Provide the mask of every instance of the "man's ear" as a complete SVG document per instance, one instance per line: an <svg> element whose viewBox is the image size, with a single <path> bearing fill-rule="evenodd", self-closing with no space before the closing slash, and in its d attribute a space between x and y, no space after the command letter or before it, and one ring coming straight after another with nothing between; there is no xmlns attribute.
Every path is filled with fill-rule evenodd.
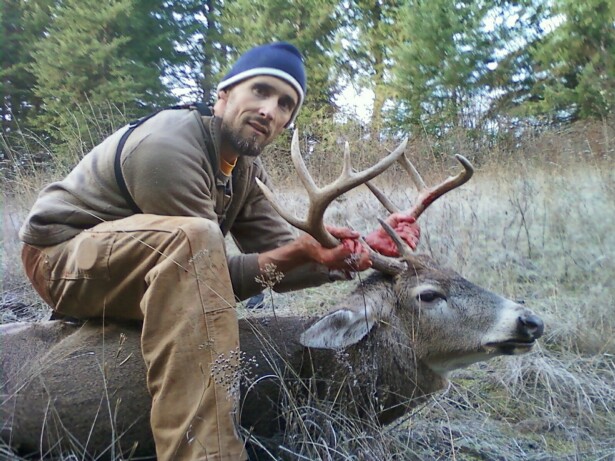
<svg viewBox="0 0 615 461"><path fill-rule="evenodd" d="M213 113L218 117L222 117L224 113L226 105L228 98L228 90L218 90L218 98L213 107Z"/></svg>

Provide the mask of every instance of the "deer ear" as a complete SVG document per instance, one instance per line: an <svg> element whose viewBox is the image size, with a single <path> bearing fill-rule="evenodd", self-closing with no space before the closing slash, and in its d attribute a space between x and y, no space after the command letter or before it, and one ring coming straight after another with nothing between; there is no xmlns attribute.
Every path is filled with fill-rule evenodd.
<svg viewBox="0 0 615 461"><path fill-rule="evenodd" d="M337 349L346 347L356 343L369 333L375 322L375 318L373 310L369 306L357 312L349 309L339 309L324 316L302 333L299 340L302 345L307 347L329 349Z"/></svg>

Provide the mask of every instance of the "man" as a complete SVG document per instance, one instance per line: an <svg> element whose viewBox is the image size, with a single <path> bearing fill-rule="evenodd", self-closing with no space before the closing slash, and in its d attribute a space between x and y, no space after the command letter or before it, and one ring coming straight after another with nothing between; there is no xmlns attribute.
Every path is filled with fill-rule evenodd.
<svg viewBox="0 0 615 461"><path fill-rule="evenodd" d="M245 460L245 448L236 433L233 418L237 395L238 330L234 302L250 297L262 289L256 278L272 265L285 276L275 289L287 290L322 284L351 271L366 270L371 264L354 231L344 228L329 229L343 244L329 250L307 235L296 237L263 196L254 178L270 183L257 155L293 122L303 102L307 80L299 51L288 43L274 43L253 48L240 57L218 87L218 98L211 117L190 109L164 110L135 126L121 129L92 150L65 179L43 189L19 234L24 243L22 256L26 273L41 296L60 314L81 318L142 319L142 351L147 370L147 384L152 398L151 423L159 460ZM418 228L402 216L393 223L412 246L418 238ZM369 238L375 248L391 251L392 242L379 230ZM242 254L235 256L225 255L224 235L230 231Z"/></svg>

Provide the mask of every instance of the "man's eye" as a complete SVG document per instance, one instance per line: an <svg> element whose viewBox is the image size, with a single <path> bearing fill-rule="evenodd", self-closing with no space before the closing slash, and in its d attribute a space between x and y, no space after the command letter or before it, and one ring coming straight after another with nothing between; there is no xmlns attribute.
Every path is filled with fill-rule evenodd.
<svg viewBox="0 0 615 461"><path fill-rule="evenodd" d="M266 93L265 89L259 86L255 86L253 89L254 94L258 96L265 96L266 94Z"/></svg>

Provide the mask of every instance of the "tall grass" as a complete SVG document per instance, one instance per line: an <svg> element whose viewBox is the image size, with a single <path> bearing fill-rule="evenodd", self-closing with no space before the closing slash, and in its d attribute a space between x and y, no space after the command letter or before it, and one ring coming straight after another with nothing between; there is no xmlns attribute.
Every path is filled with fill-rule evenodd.
<svg viewBox="0 0 615 461"><path fill-rule="evenodd" d="M288 390L289 432L272 445L262 441L266 459L378 460L435 459L472 460L476 459L537 460L554 459L615 460L615 266L615 131L607 121L563 127L549 131L526 130L519 136L489 137L482 141L460 132L439 140L420 138L410 140L410 157L430 184L459 170L450 156L458 152L471 158L478 169L473 180L433 205L421 219L422 235L420 249L444 265L453 268L472 281L512 299L523 301L545 320L547 332L534 352L526 356L498 358L452 374L450 387L391 427L361 426L312 402L294 402L292 389ZM3 184L3 300L10 296L29 308L28 315L40 318L41 304L29 290L20 270L16 229L43 182L58 174L58 168L28 168L26 173L22 167ZM358 126L340 127L328 124L304 132L301 145L309 167L321 184L334 178L341 169L342 144L348 139L358 167L373 163L398 141L374 141ZM332 204L327 214L327 223L349 225L364 233L376 226L375 216L386 214L366 191L356 190ZM322 313L353 287L352 283L332 285L282 295L270 294L278 316L290 312ZM264 159L287 206L300 215L306 208L306 199L289 165L288 138L274 146ZM377 180L389 197L401 207L410 205L416 193L400 168ZM19 315L6 307L0 311L2 322L15 320ZM240 307L241 315L270 315L247 312Z"/></svg>
<svg viewBox="0 0 615 461"><path fill-rule="evenodd" d="M533 133L530 137L518 139L513 151L494 150L492 154L476 153L477 175L466 185L432 206L420 220L423 232L420 249L475 282L512 299L522 300L546 320L546 333L536 351L528 356L496 359L453 374L451 388L414 413L388 439L386 459L468 459L615 459L615 284L612 277L615 273L615 147L613 143L614 129L605 123L561 128L558 132ZM364 233L376 226L375 216L386 214L366 192L355 191L331 206L326 220L333 224L348 224ZM274 296L274 304L319 313L330 308L330 300L344 293L337 288L321 288L301 293ZM412 159L432 182L455 172L454 162L436 156L417 139L412 145ZM389 197L400 206L411 204L416 192L400 170L379 181ZM289 185L282 191L283 203L301 215L307 203L299 186ZM362 156L380 155L386 147L356 141L350 146ZM327 165L321 181L330 180L341 168L330 153L322 153ZM468 153L458 137L454 143L462 154ZM394 450L402 438L403 451Z"/></svg>

